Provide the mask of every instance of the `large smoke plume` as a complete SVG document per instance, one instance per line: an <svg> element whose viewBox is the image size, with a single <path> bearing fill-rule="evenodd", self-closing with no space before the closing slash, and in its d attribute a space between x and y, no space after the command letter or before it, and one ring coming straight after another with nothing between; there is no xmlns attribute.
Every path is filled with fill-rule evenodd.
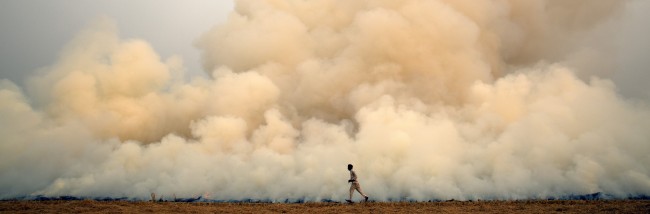
<svg viewBox="0 0 650 214"><path fill-rule="evenodd" d="M624 98L609 77L617 68L610 35L615 35L617 18L625 11L626 1L552 0L536 1L500 0L314 1L240 0L227 22L204 33L196 44L203 54L203 64L210 77L186 77L181 58L161 59L145 41L120 39L111 21L101 20L79 34L62 53L58 61L30 79L25 89L3 79L0 86L0 199L29 195L146 198L152 192L165 196L192 197L200 195L217 200L261 199L271 201L341 199L347 197L347 163L354 163L364 191L376 200L483 199L521 199L557 197L601 192L615 197L650 194L650 110L646 101Z"/></svg>

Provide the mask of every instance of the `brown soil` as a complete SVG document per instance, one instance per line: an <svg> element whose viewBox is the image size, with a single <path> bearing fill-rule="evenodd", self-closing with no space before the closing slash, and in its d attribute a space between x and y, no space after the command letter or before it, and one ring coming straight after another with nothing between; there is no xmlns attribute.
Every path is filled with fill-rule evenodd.
<svg viewBox="0 0 650 214"><path fill-rule="evenodd" d="M167 213L650 213L650 200L607 200L585 201L576 200L570 201L496 201L462 202L458 201L444 202L419 202L415 203L401 202L375 202L350 204L340 203L308 203L296 204L274 203L210 203L154 202L135 202L123 201L103 202L88 200L81 201L0 201L0 213L140 213L144 212Z"/></svg>

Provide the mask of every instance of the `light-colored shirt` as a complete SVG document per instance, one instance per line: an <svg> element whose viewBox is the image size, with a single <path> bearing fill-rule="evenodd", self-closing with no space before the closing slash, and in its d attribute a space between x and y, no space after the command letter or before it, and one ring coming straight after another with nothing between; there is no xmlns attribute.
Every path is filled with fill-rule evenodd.
<svg viewBox="0 0 650 214"><path fill-rule="evenodd" d="M354 180L354 182L357 182L357 176L355 172L353 171L355 170L350 170L350 180Z"/></svg>

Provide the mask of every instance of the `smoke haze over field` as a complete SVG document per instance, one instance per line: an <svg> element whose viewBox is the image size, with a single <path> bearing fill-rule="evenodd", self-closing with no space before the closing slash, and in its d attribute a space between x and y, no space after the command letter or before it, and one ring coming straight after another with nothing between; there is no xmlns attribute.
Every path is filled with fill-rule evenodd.
<svg viewBox="0 0 650 214"><path fill-rule="evenodd" d="M512 0L472 1L468 0L344 1L239 0L227 21L199 36L195 46L202 51L203 66L211 78L197 77L186 80L182 59L175 57L162 59L145 40L118 38L118 28L109 18L93 22L66 46L57 62L34 75L22 89L6 79L0 85L0 199L27 195L147 198L151 192L166 196L191 197L202 195L215 200L260 199L278 201L304 199L311 202L326 199L341 200L347 197L348 162L354 164L363 190L375 200L484 199L523 199L557 197L600 192L617 197L650 195L650 109L646 95L647 86L623 87L626 96L619 91L619 85L635 82L623 70L643 67L644 62L616 60L648 50L620 51L621 22L638 2L628 1L549 0L524 1Z"/></svg>

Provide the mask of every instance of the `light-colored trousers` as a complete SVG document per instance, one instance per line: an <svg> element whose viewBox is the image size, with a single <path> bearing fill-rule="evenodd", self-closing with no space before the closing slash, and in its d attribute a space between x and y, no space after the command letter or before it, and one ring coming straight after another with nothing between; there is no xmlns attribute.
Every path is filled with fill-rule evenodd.
<svg viewBox="0 0 650 214"><path fill-rule="evenodd" d="M350 195L349 199L352 200L352 195L353 197L354 190L356 190L363 196L365 197L368 196L363 193L358 181L353 181L355 182L351 182L351 184L349 192L350 192L349 197Z"/></svg>

